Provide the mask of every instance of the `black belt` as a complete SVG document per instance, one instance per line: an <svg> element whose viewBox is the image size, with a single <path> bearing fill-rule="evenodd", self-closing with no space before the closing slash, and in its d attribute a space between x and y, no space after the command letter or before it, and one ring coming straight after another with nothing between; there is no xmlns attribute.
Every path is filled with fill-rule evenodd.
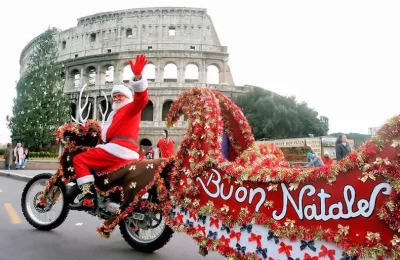
<svg viewBox="0 0 400 260"><path fill-rule="evenodd" d="M136 146L137 144L136 140L130 137L124 136L116 136L112 138L111 139L106 141L106 143L108 143L114 140L126 140L131 142L135 144Z"/></svg>

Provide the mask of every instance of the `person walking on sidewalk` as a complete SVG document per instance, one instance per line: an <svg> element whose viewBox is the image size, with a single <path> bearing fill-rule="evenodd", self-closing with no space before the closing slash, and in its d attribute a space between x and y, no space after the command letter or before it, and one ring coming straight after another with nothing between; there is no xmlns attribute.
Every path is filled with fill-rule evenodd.
<svg viewBox="0 0 400 260"><path fill-rule="evenodd" d="M7 147L5 151L4 158L5 164L5 168L6 170L10 170L10 168L13 162L13 152L12 145L11 143L7 143Z"/></svg>
<svg viewBox="0 0 400 260"><path fill-rule="evenodd" d="M22 168L25 168L29 159L29 149L27 148L25 148L23 155L23 159Z"/></svg>
<svg viewBox="0 0 400 260"><path fill-rule="evenodd" d="M23 149L21 143L17 143L16 147L14 149L15 165L15 169L16 167L17 171L22 164L23 160Z"/></svg>

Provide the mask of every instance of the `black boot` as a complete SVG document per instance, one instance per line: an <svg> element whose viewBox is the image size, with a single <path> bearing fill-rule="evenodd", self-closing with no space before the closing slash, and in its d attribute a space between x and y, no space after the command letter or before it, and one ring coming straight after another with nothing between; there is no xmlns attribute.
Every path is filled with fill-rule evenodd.
<svg viewBox="0 0 400 260"><path fill-rule="evenodd" d="M79 185L79 187L83 196L83 198L76 204L72 206L70 206L71 209L78 210L92 211L96 206L95 204L96 202L96 194L93 182L88 182L90 183L85 183L81 185Z"/></svg>

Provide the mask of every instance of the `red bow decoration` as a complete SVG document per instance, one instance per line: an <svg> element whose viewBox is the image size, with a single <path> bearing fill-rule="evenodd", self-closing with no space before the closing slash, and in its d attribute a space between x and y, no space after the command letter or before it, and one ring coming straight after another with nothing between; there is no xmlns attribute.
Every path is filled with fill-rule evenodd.
<svg viewBox="0 0 400 260"><path fill-rule="evenodd" d="M229 246L230 240L229 238L225 238L225 237L223 234L222 237L220 239L220 243L224 245L225 246Z"/></svg>
<svg viewBox="0 0 400 260"><path fill-rule="evenodd" d="M197 217L195 213L191 211L189 211L189 214L190 218L193 218L195 222L197 219Z"/></svg>
<svg viewBox="0 0 400 260"><path fill-rule="evenodd" d="M257 235L253 233L251 233L251 235L248 240L251 241L249 242L256 241L257 243L257 247L261 247L261 241L262 237L261 235Z"/></svg>
<svg viewBox="0 0 400 260"><path fill-rule="evenodd" d="M317 256L312 256L314 257L311 256L307 253L305 253L304 256L304 260L317 260L320 258Z"/></svg>
<svg viewBox="0 0 400 260"><path fill-rule="evenodd" d="M290 251L292 250L292 246L291 245L287 245L283 242L281 242L280 245L280 247L278 251L279 253L283 253L283 251L286 255L287 256L289 257L291 255Z"/></svg>
<svg viewBox="0 0 400 260"><path fill-rule="evenodd" d="M335 254L335 250L331 249L333 250L329 250L323 245L322 244L321 249L322 250L319 254L319 257L323 257L328 256L330 260L335 260L334 256Z"/></svg>
<svg viewBox="0 0 400 260"><path fill-rule="evenodd" d="M219 228L219 220L218 219L214 219L210 217L210 228L213 224L214 225L217 227L215 228Z"/></svg>
<svg viewBox="0 0 400 260"><path fill-rule="evenodd" d="M237 242L239 242L241 238L241 234L240 232L236 232L232 230L230 236L231 240L232 238L236 238Z"/></svg>
<svg viewBox="0 0 400 260"><path fill-rule="evenodd" d="M179 213L178 212L175 218L175 221L179 222L178 223L178 224L182 224L183 222L183 215Z"/></svg>
<svg viewBox="0 0 400 260"><path fill-rule="evenodd" d="M197 232L202 232L205 237L206 234L205 227L200 225L198 225L196 229Z"/></svg>

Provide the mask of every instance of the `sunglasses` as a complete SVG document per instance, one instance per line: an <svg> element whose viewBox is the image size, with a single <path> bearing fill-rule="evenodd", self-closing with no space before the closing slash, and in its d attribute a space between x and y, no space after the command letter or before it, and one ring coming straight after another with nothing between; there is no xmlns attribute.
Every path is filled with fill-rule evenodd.
<svg viewBox="0 0 400 260"><path fill-rule="evenodd" d="M113 95L113 98L116 99L120 99L125 98L125 95L117 93Z"/></svg>

